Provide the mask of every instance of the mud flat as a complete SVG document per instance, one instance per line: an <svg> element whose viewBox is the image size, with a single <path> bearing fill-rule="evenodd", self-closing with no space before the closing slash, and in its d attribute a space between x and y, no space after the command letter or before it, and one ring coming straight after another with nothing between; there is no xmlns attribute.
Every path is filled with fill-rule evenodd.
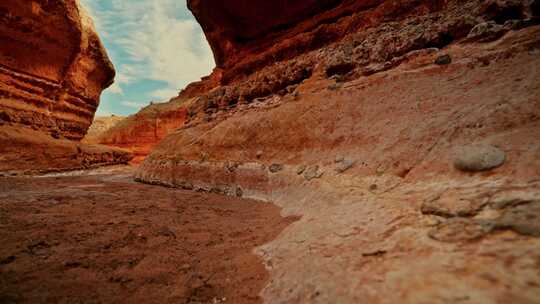
<svg viewBox="0 0 540 304"><path fill-rule="evenodd" d="M253 303L260 303L259 293L269 277L260 258L253 253L253 249L273 239L295 219L281 217L279 208L271 204L251 200L144 185L133 182L129 170L114 168L88 174L23 178L0 178L0 303Z"/></svg>

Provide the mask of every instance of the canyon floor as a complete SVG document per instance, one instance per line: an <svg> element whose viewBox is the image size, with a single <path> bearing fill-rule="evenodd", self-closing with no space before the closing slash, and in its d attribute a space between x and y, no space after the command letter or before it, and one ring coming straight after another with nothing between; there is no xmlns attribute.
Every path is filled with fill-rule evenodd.
<svg viewBox="0 0 540 304"><path fill-rule="evenodd" d="M253 249L273 239L296 218L281 218L279 208L271 204L244 199L139 184L132 181L129 167L97 170L90 174L82 172L65 175L23 178L17 177L0 179L0 297L0 303L251 303L262 302L258 295L269 278L261 259L253 253Z"/></svg>

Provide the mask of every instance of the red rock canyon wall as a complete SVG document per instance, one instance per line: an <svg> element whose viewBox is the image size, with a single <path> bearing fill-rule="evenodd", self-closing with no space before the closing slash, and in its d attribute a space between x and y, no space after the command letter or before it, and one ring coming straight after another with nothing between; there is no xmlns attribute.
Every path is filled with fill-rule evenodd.
<svg viewBox="0 0 540 304"><path fill-rule="evenodd" d="M69 154L76 155L75 142L83 138L94 117L102 90L112 84L115 75L115 71L97 34L90 19L83 11L75 0L53 1L28 1L7 0L0 2L0 122L2 130L2 169L7 170L22 166L28 169L33 167L32 160L15 166L11 161L19 156L26 155L31 158L40 149L33 151L30 146L45 146L64 141L62 145L73 147ZM48 166L43 158L43 162L34 162L34 167ZM37 144L37 138L41 138Z"/></svg>
<svg viewBox="0 0 540 304"><path fill-rule="evenodd" d="M218 63L219 85L182 102L188 113L185 124L164 138L136 171L138 181L174 187L270 200L284 208L283 214L302 216L276 239L258 249L272 275L261 295L267 303L515 303L534 303L540 299L538 260L540 204L540 119L540 32L537 1L490 0L486 1L296 1L285 9L286 2L242 1L200 1L189 1L189 5L205 31Z"/></svg>

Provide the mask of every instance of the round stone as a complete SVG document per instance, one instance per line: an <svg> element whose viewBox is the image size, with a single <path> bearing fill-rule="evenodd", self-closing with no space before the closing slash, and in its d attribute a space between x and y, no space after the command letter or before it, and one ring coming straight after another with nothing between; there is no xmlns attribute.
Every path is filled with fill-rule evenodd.
<svg viewBox="0 0 540 304"><path fill-rule="evenodd" d="M491 170L500 166L505 163L506 157L505 152L498 148L490 145L472 145L459 148L457 151L454 161L454 165L458 170L470 172L475 172Z"/></svg>

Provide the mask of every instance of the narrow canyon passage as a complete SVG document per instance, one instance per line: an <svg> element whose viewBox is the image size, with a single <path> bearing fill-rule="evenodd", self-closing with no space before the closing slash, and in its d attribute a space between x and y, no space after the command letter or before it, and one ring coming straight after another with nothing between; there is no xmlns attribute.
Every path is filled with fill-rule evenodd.
<svg viewBox="0 0 540 304"><path fill-rule="evenodd" d="M281 217L279 208L272 204L243 199L171 189L134 183L129 173L122 171L97 175L18 178L0 178L0 294L0 303L250 303L262 302L258 295L269 277L262 262L253 252L254 248L272 240L295 219Z"/></svg>

